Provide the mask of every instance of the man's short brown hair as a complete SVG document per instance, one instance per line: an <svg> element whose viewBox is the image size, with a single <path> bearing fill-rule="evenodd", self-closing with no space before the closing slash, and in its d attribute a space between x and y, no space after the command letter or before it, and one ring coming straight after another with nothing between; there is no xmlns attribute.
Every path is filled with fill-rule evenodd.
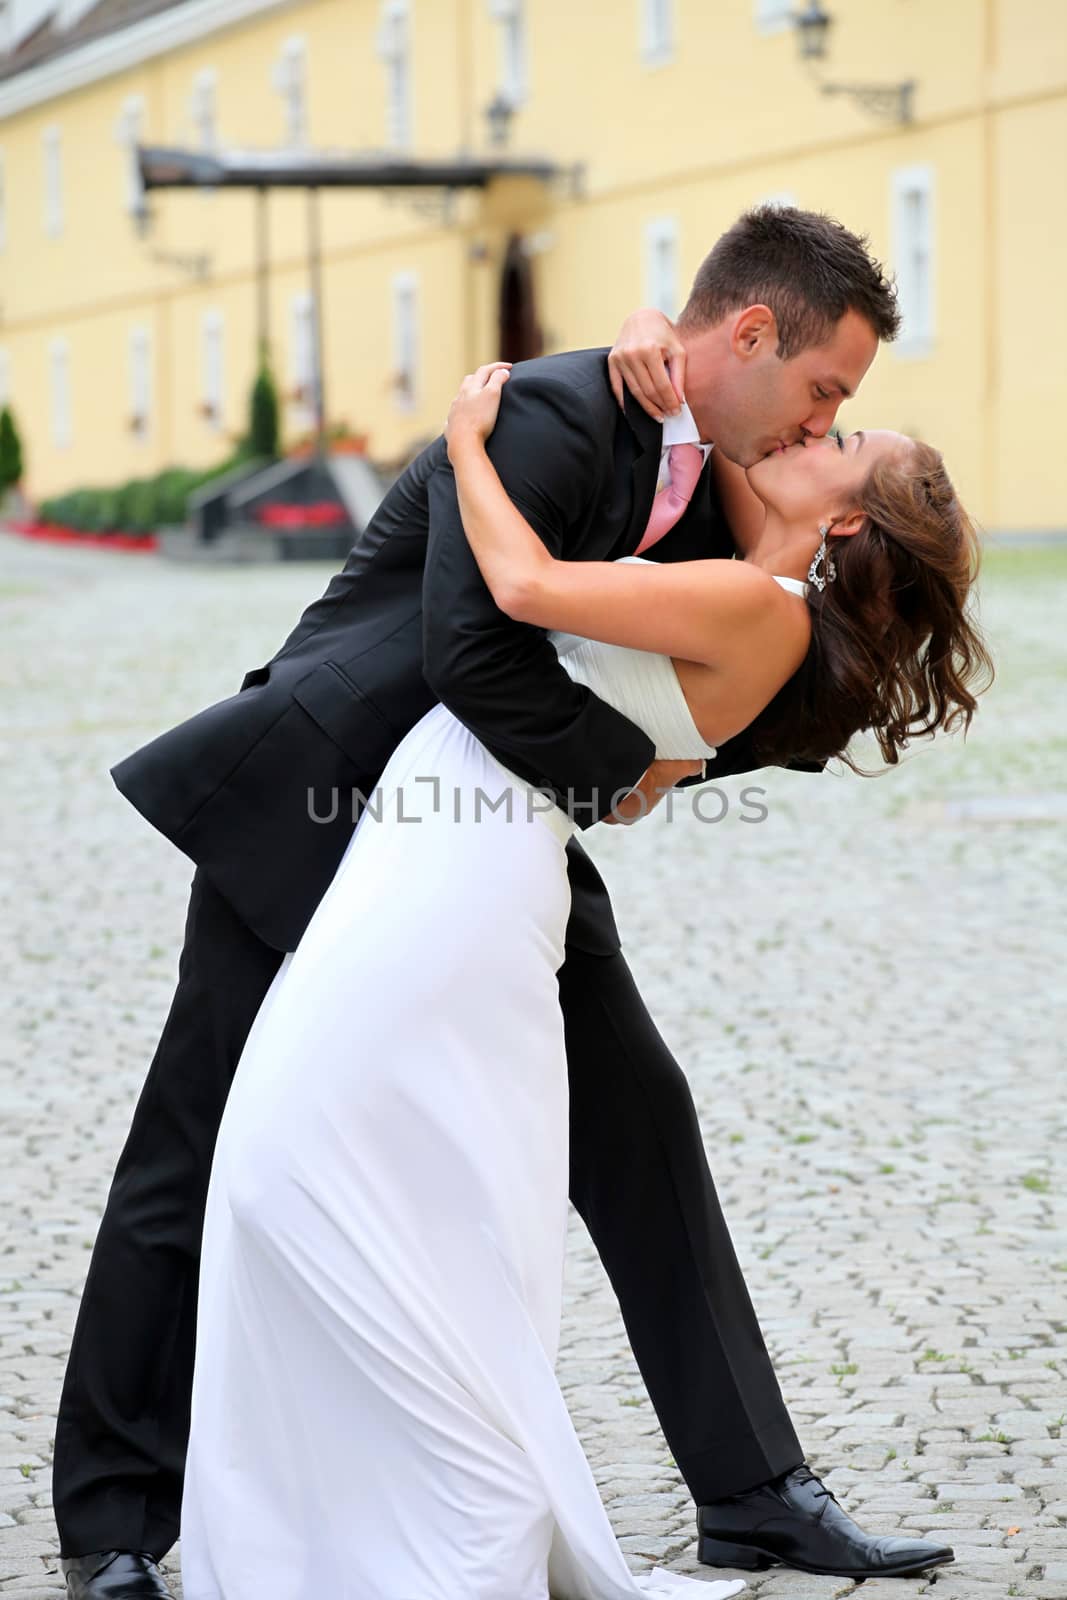
<svg viewBox="0 0 1067 1600"><path fill-rule="evenodd" d="M718 241L699 268L679 323L694 329L717 324L731 313L755 304L766 304L775 315L778 332L778 356L785 361L809 347L827 342L844 313L853 309L871 325L880 340L893 341L901 326L895 286L869 252L867 237L858 236L829 216L793 208L768 205L746 211Z"/></svg>

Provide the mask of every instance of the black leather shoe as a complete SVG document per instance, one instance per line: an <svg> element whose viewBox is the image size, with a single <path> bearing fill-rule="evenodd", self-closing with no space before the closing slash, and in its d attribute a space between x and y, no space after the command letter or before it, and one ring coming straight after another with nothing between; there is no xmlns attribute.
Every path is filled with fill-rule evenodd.
<svg viewBox="0 0 1067 1600"><path fill-rule="evenodd" d="M117 1551L103 1551L80 1557L60 1559L60 1567L66 1579L68 1600L175 1600L154 1558L146 1554Z"/></svg>
<svg viewBox="0 0 1067 1600"><path fill-rule="evenodd" d="M870 1537L852 1520L806 1464L762 1487L698 1508L699 1560L706 1565L755 1571L779 1564L809 1573L855 1578L914 1575L927 1569L954 1561L952 1548L930 1542L893 1536Z"/></svg>

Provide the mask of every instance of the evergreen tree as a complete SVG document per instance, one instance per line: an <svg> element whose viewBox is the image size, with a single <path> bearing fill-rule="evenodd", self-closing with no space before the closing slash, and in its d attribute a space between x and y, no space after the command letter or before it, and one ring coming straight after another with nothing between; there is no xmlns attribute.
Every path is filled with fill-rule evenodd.
<svg viewBox="0 0 1067 1600"><path fill-rule="evenodd" d="M251 391L249 411L249 429L246 447L249 455L256 458L275 459L279 454L279 409L277 392L273 376L268 362L264 356Z"/></svg>
<svg viewBox="0 0 1067 1600"><path fill-rule="evenodd" d="M20 483L23 473L23 460L21 443L16 423L11 408L5 404L0 411L0 493L4 492Z"/></svg>

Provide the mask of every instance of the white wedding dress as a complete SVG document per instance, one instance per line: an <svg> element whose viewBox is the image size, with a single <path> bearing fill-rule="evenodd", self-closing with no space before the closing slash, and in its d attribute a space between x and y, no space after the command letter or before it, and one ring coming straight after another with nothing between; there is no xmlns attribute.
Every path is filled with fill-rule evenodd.
<svg viewBox="0 0 1067 1600"><path fill-rule="evenodd" d="M652 1596L721 1600L745 1587L664 1573L630 1576L553 1374L560 1326L568 1186L568 1086L557 981L569 908L565 845L573 824L500 764L443 706L434 707L399 744L296 953L286 958L249 1034L219 1133L205 1217L191 1429L180 1534L185 1600L628 1600ZM565 669L647 730L662 757L708 756L668 657L552 634Z"/></svg>

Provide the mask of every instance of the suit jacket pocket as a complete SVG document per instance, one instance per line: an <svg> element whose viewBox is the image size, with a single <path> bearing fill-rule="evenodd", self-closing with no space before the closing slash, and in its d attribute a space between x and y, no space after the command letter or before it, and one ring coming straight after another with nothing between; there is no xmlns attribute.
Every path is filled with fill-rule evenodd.
<svg viewBox="0 0 1067 1600"><path fill-rule="evenodd" d="M291 692L294 699L319 727L362 772L378 772L400 738L378 708L336 662L328 661L322 663L294 685Z"/></svg>

